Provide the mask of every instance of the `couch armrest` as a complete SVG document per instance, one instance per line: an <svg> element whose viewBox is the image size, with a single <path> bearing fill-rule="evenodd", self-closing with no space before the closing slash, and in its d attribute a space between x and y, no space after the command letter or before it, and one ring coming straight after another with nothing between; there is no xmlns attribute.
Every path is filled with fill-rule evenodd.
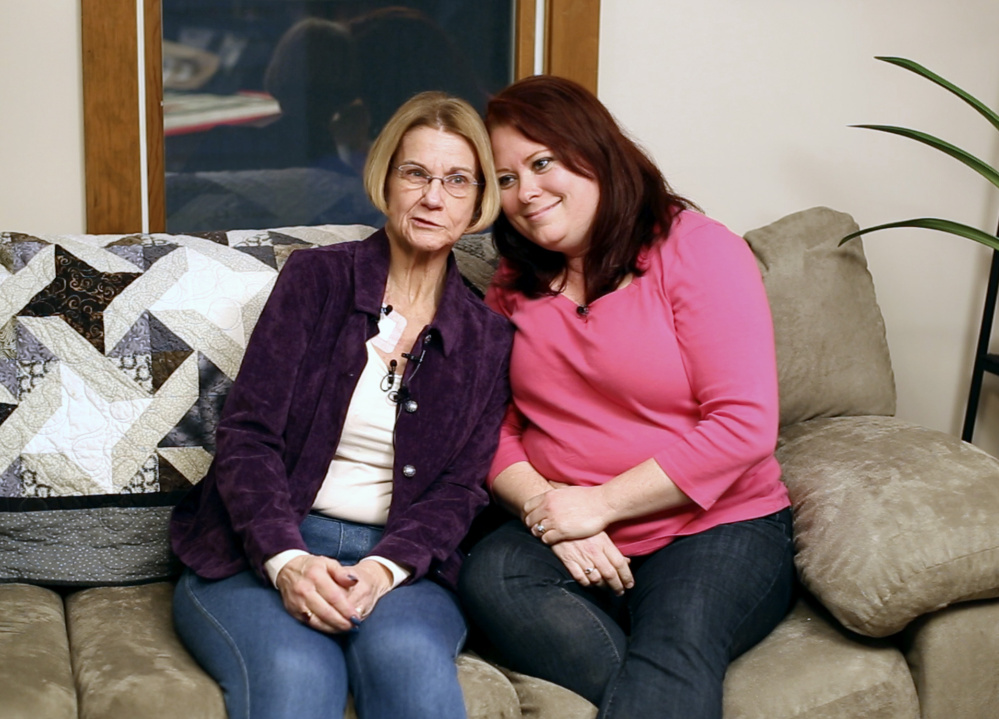
<svg viewBox="0 0 999 719"><path fill-rule="evenodd" d="M919 618L907 627L902 636L902 644L919 696L923 719L991 719L999 715L999 684L996 679L999 655L999 601L981 601L959 604Z"/></svg>

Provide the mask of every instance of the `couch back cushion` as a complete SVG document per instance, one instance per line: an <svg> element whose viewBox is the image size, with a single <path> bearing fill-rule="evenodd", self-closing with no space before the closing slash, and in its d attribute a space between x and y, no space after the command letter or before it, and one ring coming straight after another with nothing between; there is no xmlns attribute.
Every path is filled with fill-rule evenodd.
<svg viewBox="0 0 999 719"><path fill-rule="evenodd" d="M767 226L746 233L745 237L756 257L762 273L774 321L779 380L781 427L819 417L894 414L896 398L893 374L882 315L876 299L872 277L868 270L862 243L859 237L839 247L840 238L859 228L850 216L821 206L789 215Z"/></svg>

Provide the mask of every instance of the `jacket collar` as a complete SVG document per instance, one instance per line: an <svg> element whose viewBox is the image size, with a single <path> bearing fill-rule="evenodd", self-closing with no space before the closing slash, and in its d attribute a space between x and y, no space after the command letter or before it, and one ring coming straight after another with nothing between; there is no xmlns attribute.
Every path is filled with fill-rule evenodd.
<svg viewBox="0 0 999 719"><path fill-rule="evenodd" d="M358 243L354 258L355 308L377 318L380 312L386 284L390 257L389 241L385 229L380 229L367 239ZM435 316L429 326L429 331L438 337L445 355L449 355L462 334L464 303L471 295L460 274L453 252L448 255L444 291Z"/></svg>

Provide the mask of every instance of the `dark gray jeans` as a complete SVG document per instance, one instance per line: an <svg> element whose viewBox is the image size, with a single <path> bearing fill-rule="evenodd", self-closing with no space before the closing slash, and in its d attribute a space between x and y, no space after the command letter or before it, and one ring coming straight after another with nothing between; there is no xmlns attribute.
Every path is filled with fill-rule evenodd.
<svg viewBox="0 0 999 719"><path fill-rule="evenodd" d="M473 547L461 574L459 593L472 620L479 626L510 668L557 683L576 692L600 707L600 718L673 717L688 719L722 718L722 685L728 663L763 639L785 615L791 604L794 576L790 509L764 517L720 526L696 535L679 538L649 556L631 558L636 586L620 598L601 588L584 588L574 581L555 554L516 520L502 526Z"/></svg>

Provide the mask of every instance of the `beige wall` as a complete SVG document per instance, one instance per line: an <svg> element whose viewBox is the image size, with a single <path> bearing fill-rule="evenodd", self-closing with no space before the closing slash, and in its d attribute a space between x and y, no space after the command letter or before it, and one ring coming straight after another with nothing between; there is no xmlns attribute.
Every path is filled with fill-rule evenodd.
<svg viewBox="0 0 999 719"><path fill-rule="evenodd" d="M819 203L852 213L862 225L932 214L992 229L999 213L999 199L984 181L955 162L906 140L847 127L862 122L907 125L938 134L994 161L999 161L996 133L977 115L925 80L872 59L876 55L898 55L918 60L999 107L999 64L994 41L999 34L999 4L989 0L808 0L602 0L600 96L660 163L675 186L739 233ZM84 231L78 0L0 0L0 229L50 233ZM966 241L928 232L894 231L871 236L866 242L893 353L901 418L959 434L989 252ZM975 443L999 454L999 382L990 382Z"/></svg>
<svg viewBox="0 0 999 719"><path fill-rule="evenodd" d="M0 226L1 230L45 233L82 232L85 226L85 201L83 191L83 149L80 29L79 0L0 0Z"/></svg>
<svg viewBox="0 0 999 719"><path fill-rule="evenodd" d="M922 216L939 216L994 230L999 212L999 196L985 180L955 161L907 139L848 127L852 123L897 124L935 133L994 162L999 161L999 136L984 119L948 93L913 74L873 59L878 54L915 59L999 108L999 4L992 0L807 0L602 0L599 94L619 119L653 154L674 186L740 234L808 206L825 205L852 213L862 226ZM872 235L864 240L887 327L896 375L899 417L959 435L990 252L969 241L929 231L893 230ZM975 443L999 454L999 383L989 382Z"/></svg>

